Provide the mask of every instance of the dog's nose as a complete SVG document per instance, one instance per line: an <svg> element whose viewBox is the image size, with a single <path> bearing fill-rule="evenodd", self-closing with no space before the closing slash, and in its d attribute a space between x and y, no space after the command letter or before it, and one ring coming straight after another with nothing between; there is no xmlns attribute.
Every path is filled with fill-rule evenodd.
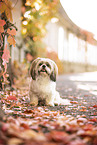
<svg viewBox="0 0 97 145"><path fill-rule="evenodd" d="M42 66L43 70L46 66L44 63Z"/></svg>

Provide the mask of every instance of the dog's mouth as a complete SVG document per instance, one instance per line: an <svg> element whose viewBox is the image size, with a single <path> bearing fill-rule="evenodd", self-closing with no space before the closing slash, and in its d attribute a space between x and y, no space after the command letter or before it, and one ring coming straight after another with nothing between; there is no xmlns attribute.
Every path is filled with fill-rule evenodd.
<svg viewBox="0 0 97 145"><path fill-rule="evenodd" d="M46 70L42 68L39 72L39 74L42 73L46 73L47 75L47 71Z"/></svg>

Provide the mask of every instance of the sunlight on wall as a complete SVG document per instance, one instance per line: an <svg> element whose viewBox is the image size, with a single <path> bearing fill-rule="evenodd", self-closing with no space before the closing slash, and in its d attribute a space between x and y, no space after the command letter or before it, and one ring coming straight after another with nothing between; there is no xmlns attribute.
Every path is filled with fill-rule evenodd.
<svg viewBox="0 0 97 145"><path fill-rule="evenodd" d="M59 27L58 41L58 56L61 61L63 59L64 51L64 29L61 27Z"/></svg>
<svg viewBox="0 0 97 145"><path fill-rule="evenodd" d="M85 41L80 39L81 38L76 37L74 34L70 33L69 36L69 49L68 47L69 51L69 60L70 62L74 62L85 63Z"/></svg>
<svg viewBox="0 0 97 145"><path fill-rule="evenodd" d="M53 50L58 54L58 58L62 61L72 62L75 63L86 64L97 65L97 46L90 44L84 40L74 34L66 29L66 28L61 25L62 26L58 25L56 27L55 23L49 23L50 31L49 29L48 34L51 36L46 38L48 39L45 39L47 45L48 51L52 51Z"/></svg>
<svg viewBox="0 0 97 145"><path fill-rule="evenodd" d="M59 59L65 61L74 62L85 63L86 59L85 46L85 42L86 41L82 40L72 33L69 32L69 33L65 31L62 27L59 28L58 41L58 55ZM68 34L68 38L67 36Z"/></svg>
<svg viewBox="0 0 97 145"><path fill-rule="evenodd" d="M68 60L71 61L69 62L76 61L77 57L77 42L74 42L78 40L77 39L73 37L75 36L71 33L69 33L69 49L68 47L69 51L69 57Z"/></svg>
<svg viewBox="0 0 97 145"><path fill-rule="evenodd" d="M88 44L87 53L87 63L94 65L97 65L97 47L90 44Z"/></svg>

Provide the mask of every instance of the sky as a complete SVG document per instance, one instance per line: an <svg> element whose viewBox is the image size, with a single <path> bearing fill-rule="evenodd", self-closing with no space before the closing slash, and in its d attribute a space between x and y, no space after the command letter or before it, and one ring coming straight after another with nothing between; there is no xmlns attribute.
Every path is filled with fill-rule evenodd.
<svg viewBox="0 0 97 145"><path fill-rule="evenodd" d="M77 25L83 29L87 30L88 31L93 33L96 40L97 38L97 0L60 0L61 3L67 14L72 21Z"/></svg>

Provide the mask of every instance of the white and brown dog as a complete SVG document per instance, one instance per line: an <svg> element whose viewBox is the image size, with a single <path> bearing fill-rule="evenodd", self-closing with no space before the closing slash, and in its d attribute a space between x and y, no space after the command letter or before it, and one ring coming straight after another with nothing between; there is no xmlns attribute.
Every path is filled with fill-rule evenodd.
<svg viewBox="0 0 97 145"><path fill-rule="evenodd" d="M40 101L41 101L47 105L51 106L58 105L69 105L70 103L70 101L69 100L60 98L59 92L56 91L56 78L58 73L58 69L57 66L54 61L51 60L47 58L38 58L36 59L32 62L32 64L30 70L30 74L32 78L31 79L29 94L30 99L30 103L35 106L37 106Z"/></svg>

